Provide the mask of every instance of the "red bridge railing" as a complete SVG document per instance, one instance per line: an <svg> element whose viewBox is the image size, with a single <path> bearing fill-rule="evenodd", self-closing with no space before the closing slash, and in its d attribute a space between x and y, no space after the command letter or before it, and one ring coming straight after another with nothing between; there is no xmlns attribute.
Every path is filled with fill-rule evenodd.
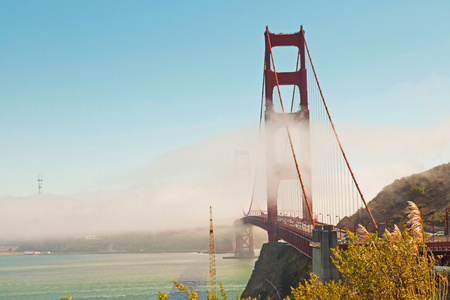
<svg viewBox="0 0 450 300"><path fill-rule="evenodd" d="M448 240L446 241L440 241L426 242L426 244L429 250L435 255L449 255L450 253L450 241Z"/></svg>
<svg viewBox="0 0 450 300"><path fill-rule="evenodd" d="M312 248L309 243L312 241L312 232L313 228L312 224L297 217L282 216L278 216L276 225L278 237L285 241L304 254L311 258L312 256ZM250 212L247 216L243 218L244 223L251 224L259 227L266 231L269 229L269 225L267 217L267 212L259 210L255 210ZM450 255L450 239L444 239L446 240L434 241L426 241L426 244L430 251L435 255ZM345 239L345 231L341 228L336 228L338 231L338 239L339 243L338 247L346 250L347 246Z"/></svg>

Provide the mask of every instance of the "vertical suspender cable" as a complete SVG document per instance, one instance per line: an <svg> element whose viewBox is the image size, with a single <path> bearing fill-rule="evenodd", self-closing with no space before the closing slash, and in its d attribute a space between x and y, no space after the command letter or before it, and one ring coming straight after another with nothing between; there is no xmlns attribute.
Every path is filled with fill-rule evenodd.
<svg viewBox="0 0 450 300"><path fill-rule="evenodd" d="M379 228L378 227L374 219L366 202L357 182L347 159L335 129L334 124L331 119L331 117L324 99L322 91L320 87L314 67L312 61L308 47L304 35L303 36L304 40L306 49L311 63L312 69L314 73L316 80L324 106L328 116L328 118L332 127L337 141L342 154L346 162L348 168L351 174L353 180L356 186L358 192L375 227L375 228ZM270 44L270 40L269 38L269 42ZM276 78L276 74L275 72L275 76ZM277 83L278 85L278 81L277 79ZM281 100L281 96L280 94L280 98ZM272 59L273 61L273 56ZM284 113L284 108L283 111Z"/></svg>
<svg viewBox="0 0 450 300"><path fill-rule="evenodd" d="M295 96L295 88L296 86L294 84L293 88L293 92L292 96L290 112L292 113L293 112ZM294 208L295 206L295 200L299 198L297 194L297 186L292 187L295 189L294 192L292 200L292 204ZM298 70L300 58L300 49L299 49L297 57L296 68L296 73ZM303 201L299 200L299 203ZM300 217L300 212L299 215Z"/></svg>

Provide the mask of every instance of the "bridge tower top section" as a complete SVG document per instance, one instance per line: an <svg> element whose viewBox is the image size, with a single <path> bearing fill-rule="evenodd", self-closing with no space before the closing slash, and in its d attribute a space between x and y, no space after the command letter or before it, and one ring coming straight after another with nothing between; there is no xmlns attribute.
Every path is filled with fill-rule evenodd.
<svg viewBox="0 0 450 300"><path fill-rule="evenodd" d="M278 47L297 47L299 52L300 69L294 72L277 72L278 81L279 85L295 85L299 88L300 94L300 110L304 113L305 117L309 118L308 109L307 84L305 56L305 44L304 31L302 26L299 32L291 34L278 34L270 33L266 26L265 37L265 77L266 111L273 111L273 91L277 84L274 72L271 67L271 48Z"/></svg>

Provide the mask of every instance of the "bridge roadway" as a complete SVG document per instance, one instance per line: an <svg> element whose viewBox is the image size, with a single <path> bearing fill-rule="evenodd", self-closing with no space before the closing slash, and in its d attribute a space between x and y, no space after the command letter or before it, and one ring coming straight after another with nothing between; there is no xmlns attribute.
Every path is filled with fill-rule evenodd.
<svg viewBox="0 0 450 300"><path fill-rule="evenodd" d="M277 222L275 225L277 229L278 237L288 243L308 257L312 258L312 248L310 244L312 241L312 235L313 225L309 222L304 221L297 217L279 215ZM267 220L267 213L262 211L253 211L242 219L245 224L251 224L259 227L267 231L270 225ZM446 240L432 241L427 241L426 244L429 249L435 255L443 255L447 256L450 255L450 239L444 239ZM336 228L338 231L338 241L344 241L345 229ZM342 243L338 247L346 248L348 244ZM328 225L318 222L315 224L324 225Z"/></svg>
<svg viewBox="0 0 450 300"><path fill-rule="evenodd" d="M305 222L301 219L296 217L282 216L278 216L278 222L275 224L277 228L278 237L285 241L304 254L311 258L312 258L312 248L309 243L312 242L312 236L313 224ZM251 214L243 218L243 222L246 224L251 224L259 227L267 231L268 231L270 225L267 220L267 213L260 211L252 211Z"/></svg>

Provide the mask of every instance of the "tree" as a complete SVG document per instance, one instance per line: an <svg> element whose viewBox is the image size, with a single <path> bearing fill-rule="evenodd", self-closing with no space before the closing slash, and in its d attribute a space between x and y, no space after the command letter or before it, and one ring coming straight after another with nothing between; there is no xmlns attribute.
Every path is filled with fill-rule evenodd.
<svg viewBox="0 0 450 300"><path fill-rule="evenodd" d="M360 224L356 235L348 232L350 239L347 250L333 249L334 256L333 261L345 280L323 284L318 280L317 276L312 275L311 279L292 291L292 298L296 300L307 299L445 299L448 287L447 276L434 272L435 261L423 241L423 234L422 221L419 210L414 203L409 202L408 229L401 233L396 225L392 233L386 230L384 236L370 235Z"/></svg>

